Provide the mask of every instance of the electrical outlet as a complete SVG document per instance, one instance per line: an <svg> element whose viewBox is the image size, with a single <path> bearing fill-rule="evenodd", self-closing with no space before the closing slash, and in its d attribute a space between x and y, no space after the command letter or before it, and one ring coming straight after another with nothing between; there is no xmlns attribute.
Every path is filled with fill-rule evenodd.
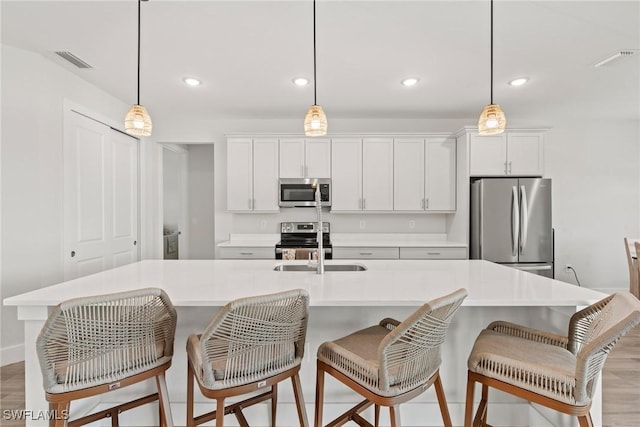
<svg viewBox="0 0 640 427"><path fill-rule="evenodd" d="M569 273L573 267L572 266L571 264L565 264L565 268L564 268L566 273Z"/></svg>
<svg viewBox="0 0 640 427"><path fill-rule="evenodd" d="M359 227L361 229L365 229L366 225L366 224L365 220L360 220Z"/></svg>
<svg viewBox="0 0 640 427"><path fill-rule="evenodd" d="M415 227L415 221L413 220L409 220L409 227L410 229L414 229Z"/></svg>

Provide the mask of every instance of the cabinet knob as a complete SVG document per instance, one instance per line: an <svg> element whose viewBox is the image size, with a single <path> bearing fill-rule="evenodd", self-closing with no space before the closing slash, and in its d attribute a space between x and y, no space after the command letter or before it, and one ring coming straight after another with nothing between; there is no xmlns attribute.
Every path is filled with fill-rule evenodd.
<svg viewBox="0 0 640 427"><path fill-rule="evenodd" d="M70 255L71 257L75 257L76 253L75 251L71 251Z"/></svg>

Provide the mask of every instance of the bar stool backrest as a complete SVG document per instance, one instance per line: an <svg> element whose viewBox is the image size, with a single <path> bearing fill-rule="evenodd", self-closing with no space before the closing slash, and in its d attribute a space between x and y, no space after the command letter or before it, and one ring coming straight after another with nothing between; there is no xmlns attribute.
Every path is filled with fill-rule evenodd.
<svg viewBox="0 0 640 427"><path fill-rule="evenodd" d="M611 295L575 313L570 319L567 349L576 355L576 377L575 398L576 402L586 402L591 400L598 375L604 366L607 356L616 343L630 330L640 323L640 301L629 292L620 292Z"/></svg>
<svg viewBox="0 0 640 427"><path fill-rule="evenodd" d="M36 342L45 391L49 393L61 393L114 382L164 364L172 359L177 316L176 311L166 293L157 287L74 299L63 302L53 309L39 335Z"/></svg>
<svg viewBox="0 0 640 427"><path fill-rule="evenodd" d="M226 388L246 384L270 377L299 365L303 359L307 327L309 296L305 290L297 289L275 294L242 298L231 302L221 309L206 328L200 339L203 371L203 383L209 388Z"/></svg>
<svg viewBox="0 0 640 427"><path fill-rule="evenodd" d="M460 289L449 294L426 303L393 329L381 342L378 350L380 371L380 389L387 390L396 386L400 391L413 389L418 385L424 383L439 369L441 362L441 347L444 341L450 324L453 317L468 294L465 289ZM384 319L380 324L388 324Z"/></svg>

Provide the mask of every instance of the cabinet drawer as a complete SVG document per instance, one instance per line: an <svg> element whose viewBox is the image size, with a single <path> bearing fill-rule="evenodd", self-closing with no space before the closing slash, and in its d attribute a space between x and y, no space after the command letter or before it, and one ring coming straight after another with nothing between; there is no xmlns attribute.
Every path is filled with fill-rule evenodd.
<svg viewBox="0 0 640 427"><path fill-rule="evenodd" d="M463 247L400 247L400 259L467 259L467 250Z"/></svg>
<svg viewBox="0 0 640 427"><path fill-rule="evenodd" d="M333 258L336 259L399 259L399 247L333 247Z"/></svg>
<svg viewBox="0 0 640 427"><path fill-rule="evenodd" d="M220 259L275 259L275 247L220 247Z"/></svg>

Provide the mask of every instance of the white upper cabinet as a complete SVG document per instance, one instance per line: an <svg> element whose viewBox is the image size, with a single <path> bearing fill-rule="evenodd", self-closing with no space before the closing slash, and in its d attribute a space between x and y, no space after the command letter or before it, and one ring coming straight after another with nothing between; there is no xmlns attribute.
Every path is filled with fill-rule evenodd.
<svg viewBox="0 0 640 427"><path fill-rule="evenodd" d="M469 138L470 150L470 176L542 176L544 171L543 155L544 141L544 131L533 131L529 132L517 131L507 131L501 135L481 136L472 133Z"/></svg>
<svg viewBox="0 0 640 427"><path fill-rule="evenodd" d="M542 176L544 171L543 156L543 134L538 134L515 132L510 132L507 136L508 174L514 175Z"/></svg>
<svg viewBox="0 0 640 427"><path fill-rule="evenodd" d="M394 143L394 211L417 211L424 210L425 194L425 143L423 138L395 138Z"/></svg>
<svg viewBox="0 0 640 427"><path fill-rule="evenodd" d="M278 200L278 138L227 138L227 210L239 212L270 212L279 211Z"/></svg>
<svg viewBox="0 0 640 427"><path fill-rule="evenodd" d="M393 211L393 138L332 138L332 212L375 211Z"/></svg>
<svg viewBox="0 0 640 427"><path fill-rule="evenodd" d="M363 171L362 184L362 210L367 211L393 211L394 187L393 183L394 179L393 173L394 167L394 147L393 138L363 138L362 171Z"/></svg>
<svg viewBox="0 0 640 427"><path fill-rule="evenodd" d="M425 139L425 163L426 167L425 180L425 198L424 209L427 211L456 211L456 187L457 183L456 178L457 173L456 164L457 153L456 148L457 143L455 138L438 137L430 137Z"/></svg>
<svg viewBox="0 0 640 427"><path fill-rule="evenodd" d="M355 211L362 210L362 138L333 138L331 142L332 144L331 156L332 170L332 204L331 211Z"/></svg>
<svg viewBox="0 0 640 427"><path fill-rule="evenodd" d="M394 211L456 211L456 142L455 138L437 137L429 137L425 138L395 138L394 143Z"/></svg>
<svg viewBox="0 0 640 427"><path fill-rule="evenodd" d="M331 140L327 138L280 138L280 167L279 176L282 178L329 178L331 175Z"/></svg>

